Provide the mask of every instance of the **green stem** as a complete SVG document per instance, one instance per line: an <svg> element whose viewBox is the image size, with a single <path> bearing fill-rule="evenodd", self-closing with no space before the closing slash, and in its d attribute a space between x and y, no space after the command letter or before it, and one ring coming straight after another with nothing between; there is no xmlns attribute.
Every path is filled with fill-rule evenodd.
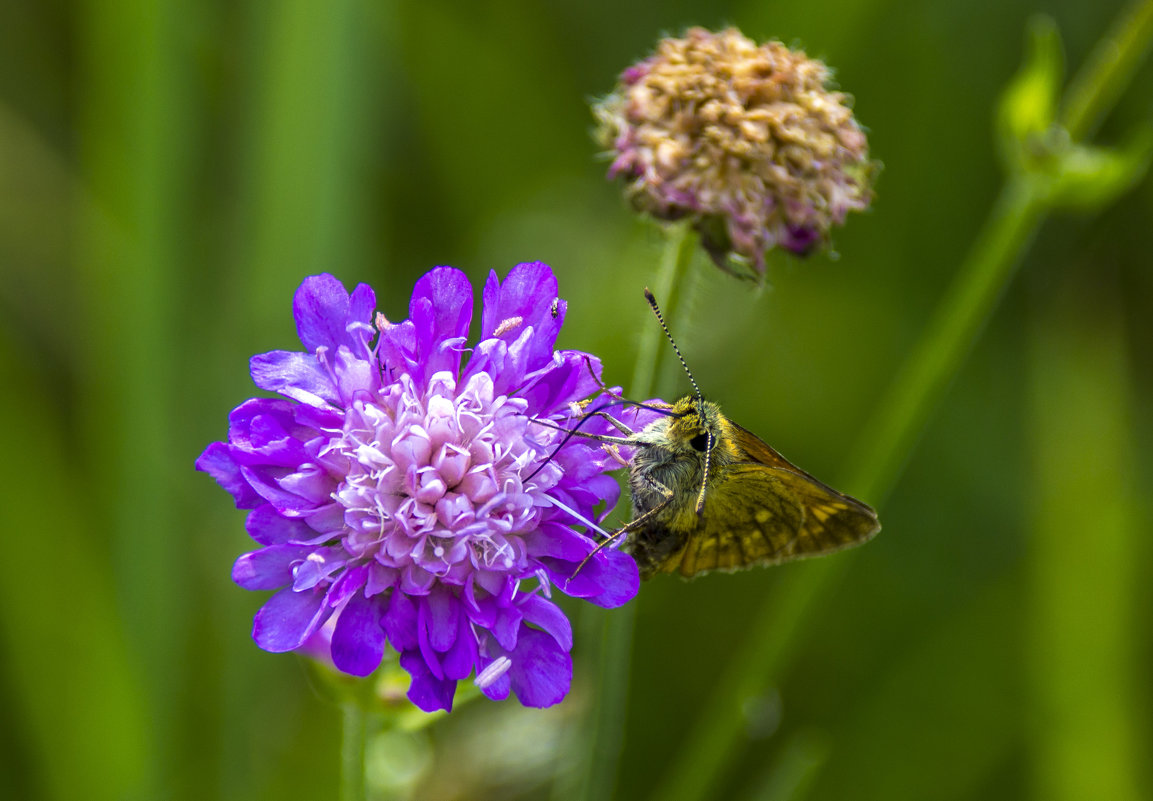
<svg viewBox="0 0 1153 801"><path fill-rule="evenodd" d="M342 748L340 801L363 801L367 798L365 777L366 759L366 743L368 731L368 714L356 699L349 699L343 703L342 736Z"/></svg>
<svg viewBox="0 0 1153 801"><path fill-rule="evenodd" d="M960 269L926 335L895 380L854 458L846 486L854 493L879 504L891 490L920 433L996 305L1037 229L1048 213L1043 188L1025 175L1014 175L1008 180L975 244ZM759 611L756 623L704 710L701 720L691 729L681 753L652 797L666 801L687 801L706 797L716 780L740 752L742 701L758 694L779 679L797 632L805 629L825 588L832 585L851 559L845 557L793 567ZM1153 35L1151 0L1144 1L1126 15L1098 53L1113 50L1112 59L1094 58L1073 82L1064 120L1071 133L1082 133L1106 115L1123 90Z"/></svg>
<svg viewBox="0 0 1153 801"><path fill-rule="evenodd" d="M1147 53L1153 37L1153 0L1137 0L1116 20L1110 32L1099 41L1066 91L1060 121L1073 140L1080 141L1091 135L1114 106Z"/></svg>
<svg viewBox="0 0 1153 801"><path fill-rule="evenodd" d="M866 444L847 484L852 492L874 501L889 492L921 429L996 302L1042 218L1030 183L1010 180L928 332L895 382L893 391L881 405L876 422L866 428ZM681 801L705 797L713 782L739 752L740 731L738 711L744 699L761 694L779 675L797 632L803 629L825 588L833 585L850 561L845 557L795 566L788 571L761 608L751 632L705 709L703 719L693 728L683 752L654 797Z"/></svg>
<svg viewBox="0 0 1153 801"><path fill-rule="evenodd" d="M681 223L668 226L664 229L665 243L657 276L652 290L658 302L662 304L666 312L671 312L674 306L674 295L679 289L680 280L687 271L696 241L687 224ZM642 327L637 353L637 360L630 389L631 397L636 400L647 400L653 394L664 335L660 327L650 322Z"/></svg>
<svg viewBox="0 0 1153 801"><path fill-rule="evenodd" d="M1033 457L1029 510L1030 548L1024 604L1027 681L1032 726L1029 744L1035 797L1055 801L1091 798L1130 801L1145 797L1149 779L1144 732L1147 716L1138 702L1144 680L1133 632L1139 630L1146 597L1141 579L1148 560L1139 491L1137 448L1134 441L1134 396L1123 303L1114 278L1081 273L1047 289L1044 306L1033 313L1028 378L1030 409L1027 418ZM1069 469L1070 454L1076 454L1078 469Z"/></svg>
<svg viewBox="0 0 1153 801"><path fill-rule="evenodd" d="M894 486L925 425L985 325L1047 211L1041 206L1041 190L1028 178L1018 175L1007 182L978 238L944 298L938 312L880 404L872 423L867 425L848 472L847 489L879 505Z"/></svg>
<svg viewBox="0 0 1153 801"><path fill-rule="evenodd" d="M630 670L632 638L636 601L604 614L601 632L599 671L590 718L591 736L583 738L583 758L578 765L578 792L564 797L598 801L612 797L625 730ZM653 290L659 302L670 303L684 281L697 242L685 223L666 227L665 245ZM652 396L656 379L659 350L664 334L654 320L649 319L642 330L630 398L644 401Z"/></svg>

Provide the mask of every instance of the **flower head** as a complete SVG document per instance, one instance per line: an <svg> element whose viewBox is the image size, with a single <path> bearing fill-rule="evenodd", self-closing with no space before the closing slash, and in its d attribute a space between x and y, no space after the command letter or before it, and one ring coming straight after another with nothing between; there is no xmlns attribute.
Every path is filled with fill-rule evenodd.
<svg viewBox="0 0 1153 801"><path fill-rule="evenodd" d="M764 275L764 252L777 245L802 256L827 243L832 225L842 224L848 211L865 209L871 200L871 181L878 165L868 160L866 137L852 115L847 95L829 89L830 72L824 64L773 40L759 46L733 28L717 33L694 27L682 38L663 39L655 54L623 71L616 89L593 109L599 120L598 138L614 157L608 176L625 180L627 195L636 209L662 220L689 219L719 267L744 274L733 261L749 264L755 277Z"/></svg>
<svg viewBox="0 0 1153 801"><path fill-rule="evenodd" d="M472 288L464 274L446 266L429 271L415 286L407 320L395 324L374 313L375 296L364 284L350 293L330 274L307 278L295 295L294 313L305 352L273 351L251 359L255 385L283 397L250 399L232 411L228 441L212 443L196 462L249 510L246 529L261 547L237 559L232 578L247 590L278 590L256 614L252 636L267 651L291 651L323 644L337 669L362 677L376 670L389 643L412 678L408 697L423 710L450 709L457 682L473 673L486 696L503 699L511 691L527 706L547 706L564 698L571 680L571 624L549 597L554 588L609 608L633 598L639 585L636 564L619 550L601 549L573 576L596 543L573 527L603 518L619 498L618 485L605 471L619 466L598 443L572 438L553 454L580 411L576 404L600 388L600 361L579 351L553 351L566 310L549 267L537 263L517 265L502 284L491 274L484 290L479 343L466 348L473 308Z"/></svg>

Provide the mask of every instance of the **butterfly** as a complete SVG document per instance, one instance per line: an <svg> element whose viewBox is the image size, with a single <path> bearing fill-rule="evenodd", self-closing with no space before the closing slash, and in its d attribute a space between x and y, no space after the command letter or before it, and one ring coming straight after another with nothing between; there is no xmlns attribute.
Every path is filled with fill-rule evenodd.
<svg viewBox="0 0 1153 801"><path fill-rule="evenodd" d="M704 400L648 289L644 292L695 390L672 405L648 406L662 415L637 433L618 421L612 422L625 436L614 440L635 450L628 466L634 518L600 546L627 534L622 547L636 559L643 579L658 573L679 573L687 578L714 570L732 571L826 554L869 541L881 529L877 514L867 505L824 484L788 461L753 433L729 420L715 403Z"/></svg>

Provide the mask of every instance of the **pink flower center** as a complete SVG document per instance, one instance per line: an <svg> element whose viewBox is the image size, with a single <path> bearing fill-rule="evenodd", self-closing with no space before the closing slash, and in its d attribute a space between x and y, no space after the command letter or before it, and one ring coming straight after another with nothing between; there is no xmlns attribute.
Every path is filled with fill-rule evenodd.
<svg viewBox="0 0 1153 801"><path fill-rule="evenodd" d="M550 464L526 486L525 480L543 457L531 440L547 447L557 432L530 424L523 399L494 396L492 380L486 373L478 373L459 386L448 371L434 374L426 391L420 391L407 375L374 397L357 399L347 411L343 432L330 451L345 462L342 479L332 496L344 508L343 548L355 559L374 560L384 567L398 570L410 585L428 587L437 579L460 585L475 571L506 574L528 566L522 535L537 529L540 508L534 496L560 479L560 469Z"/></svg>

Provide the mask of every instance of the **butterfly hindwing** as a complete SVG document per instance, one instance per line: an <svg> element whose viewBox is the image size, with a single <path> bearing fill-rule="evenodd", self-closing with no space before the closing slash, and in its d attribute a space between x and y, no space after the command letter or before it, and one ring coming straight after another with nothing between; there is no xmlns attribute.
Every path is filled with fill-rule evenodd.
<svg viewBox="0 0 1153 801"><path fill-rule="evenodd" d="M686 577L712 570L732 571L754 566L778 564L789 560L827 553L865 541L880 528L871 509L830 489L801 473L757 463L731 465L710 487L697 531L687 539L682 553L659 566L662 572L679 572Z"/></svg>

